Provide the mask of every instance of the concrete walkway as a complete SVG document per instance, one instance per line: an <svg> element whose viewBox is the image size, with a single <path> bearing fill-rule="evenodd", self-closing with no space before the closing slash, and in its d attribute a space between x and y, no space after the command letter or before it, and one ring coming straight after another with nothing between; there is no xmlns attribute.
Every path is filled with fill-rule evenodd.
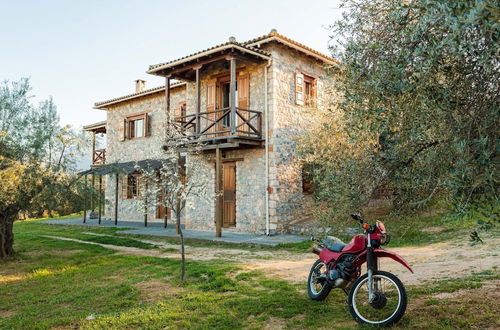
<svg viewBox="0 0 500 330"><path fill-rule="evenodd" d="M215 237L215 233L211 231L207 231L187 229L183 229L184 237L189 239L242 244L252 244L270 246L275 246L284 243L292 243L305 241L309 237L294 235L283 235L270 236L254 234L248 234L232 232L223 230L222 237ZM82 218L71 218L73 219L53 220L45 220L42 222L50 224L68 225L89 226L112 227L123 228L124 230L116 232L120 234L131 234L178 238L179 236L175 231L175 227L173 223L169 223L166 229L163 227L163 223L159 221L149 222L146 228L143 222L123 221L119 221L116 227L113 221L103 219L99 225L97 220L88 220L84 224Z"/></svg>

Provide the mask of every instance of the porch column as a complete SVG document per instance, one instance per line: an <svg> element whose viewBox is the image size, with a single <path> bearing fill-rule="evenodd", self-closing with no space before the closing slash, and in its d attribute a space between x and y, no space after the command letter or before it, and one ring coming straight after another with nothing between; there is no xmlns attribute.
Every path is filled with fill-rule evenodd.
<svg viewBox="0 0 500 330"><path fill-rule="evenodd" d="M235 57L229 57L230 65L230 119L231 134L234 135L236 132L236 101L237 103L236 96L236 61Z"/></svg>
<svg viewBox="0 0 500 330"><path fill-rule="evenodd" d="M144 226L147 227L148 223L148 209L147 205L148 201L146 197L144 197ZM145 186L146 192L148 188L148 186L147 182Z"/></svg>
<svg viewBox="0 0 500 330"><path fill-rule="evenodd" d="M216 152L216 167L215 174L216 196L215 211L216 233L216 237L221 237L222 225L223 204L222 187L222 158L220 149L217 145Z"/></svg>
<svg viewBox="0 0 500 330"><path fill-rule="evenodd" d="M95 174L92 173L91 176L91 188L92 186L91 195L90 204L91 212L93 212L95 211L94 202L94 198L95 180ZM90 217L92 220L92 213Z"/></svg>
<svg viewBox="0 0 500 330"><path fill-rule="evenodd" d="M84 188L84 198L83 203L84 201L83 210L83 223L86 223L87 209L87 197L86 199L87 192L87 188L88 184L87 175L84 175L84 181L85 179Z"/></svg>
<svg viewBox="0 0 500 330"><path fill-rule="evenodd" d="M98 223L101 224L102 212L102 175L99 175L99 193L98 210Z"/></svg>
<svg viewBox="0 0 500 330"><path fill-rule="evenodd" d="M114 213L115 219L115 226L117 225L118 221L118 191L119 179L119 175L117 172L115 175L115 208Z"/></svg>
<svg viewBox="0 0 500 330"><path fill-rule="evenodd" d="M195 90L196 96L196 133L199 134L201 130L200 127L200 119L201 99L201 88L200 71L202 66L200 65L195 67L194 67L196 78Z"/></svg>
<svg viewBox="0 0 500 330"><path fill-rule="evenodd" d="M170 76L166 76L165 81L165 102L166 106L167 122L167 130L170 131L171 122L170 105Z"/></svg>
<svg viewBox="0 0 500 330"><path fill-rule="evenodd" d="M92 165L94 164L95 158L96 142L96 132L94 131L92 131L93 135L92 154L91 158L92 160Z"/></svg>

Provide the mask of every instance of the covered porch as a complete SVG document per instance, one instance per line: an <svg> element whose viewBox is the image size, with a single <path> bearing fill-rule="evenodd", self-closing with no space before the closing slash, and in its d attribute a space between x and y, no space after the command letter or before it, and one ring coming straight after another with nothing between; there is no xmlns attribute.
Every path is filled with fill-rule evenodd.
<svg viewBox="0 0 500 330"><path fill-rule="evenodd" d="M218 148L231 149L259 147L265 139L264 117L266 112L267 100L261 100L262 108L252 109L250 105L250 78L248 74L239 74L242 67L252 64L266 64L270 62L270 55L262 50L237 43L234 38L230 38L229 42L188 56L177 60L150 66L148 73L165 77L165 89L166 111L169 115L170 121L169 127L173 127L176 132L176 139L181 144L201 143L206 151ZM170 87L172 79L189 82L194 88L194 109L182 109L179 113L171 114L171 108ZM202 86L202 80L214 76L209 73L216 66L226 68L227 75L220 75ZM259 83L265 88L262 97L267 99L267 69L262 65L263 79Z"/></svg>
<svg viewBox="0 0 500 330"><path fill-rule="evenodd" d="M106 163L106 148L97 148L97 140L96 138L99 133L102 137L107 131L106 125L106 121L100 122L84 126L82 130L92 133L92 153L91 162L92 160L91 166L97 166L102 165Z"/></svg>

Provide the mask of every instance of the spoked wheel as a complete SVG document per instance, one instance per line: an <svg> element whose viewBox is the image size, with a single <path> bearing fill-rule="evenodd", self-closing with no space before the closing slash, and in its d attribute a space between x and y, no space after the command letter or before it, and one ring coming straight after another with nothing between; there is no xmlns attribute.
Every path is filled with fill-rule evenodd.
<svg viewBox="0 0 500 330"><path fill-rule="evenodd" d="M312 300L321 301L325 299L328 295L332 288L331 284L327 280L327 267L321 259L318 259L313 265L309 274L307 287L309 296Z"/></svg>
<svg viewBox="0 0 500 330"><path fill-rule="evenodd" d="M400 280L394 275L390 273L382 271L377 271L373 273L373 289L374 295L372 301L369 301L368 282L368 275L365 274L356 280L351 289L348 297L350 311L353 317L360 323L364 323L379 326L388 326L398 322L405 313L407 302L407 297L405 289Z"/></svg>

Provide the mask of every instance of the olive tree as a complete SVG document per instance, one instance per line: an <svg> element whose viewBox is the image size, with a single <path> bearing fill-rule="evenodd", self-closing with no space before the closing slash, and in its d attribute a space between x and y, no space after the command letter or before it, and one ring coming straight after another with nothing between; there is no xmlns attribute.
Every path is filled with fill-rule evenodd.
<svg viewBox="0 0 500 330"><path fill-rule="evenodd" d="M74 163L74 157L86 144L79 134L74 133L70 127L61 127L55 106L51 99L41 102L37 107L31 103L31 88L28 79L22 79L17 82L3 82L0 86L0 259L4 259L14 254L14 247L13 223L22 215L40 215L47 211L51 214L53 210L60 213L80 211L81 207L81 200L77 188L79 184L76 175L71 173Z"/></svg>
<svg viewBox="0 0 500 330"><path fill-rule="evenodd" d="M464 215L479 211L488 217L498 218L498 148L500 59L498 55L499 27L499 4L491 0L457 1L435 0L380 0L374 1L344 0L344 18L332 25L333 55L340 61L336 87L342 96L339 106L341 125L336 125L334 116L325 118L325 128L343 135L345 144L352 146L353 153L340 149L328 135L329 144L323 140L303 147L306 154L320 155L326 152L334 161L334 165L319 161L314 170L320 198L332 202L333 208L347 204L341 199L344 190L352 192L348 202L353 207L363 205L378 186L383 186L391 189L397 209L412 210L427 206L437 197L448 200L458 214ZM313 131L311 141L318 134Z"/></svg>

